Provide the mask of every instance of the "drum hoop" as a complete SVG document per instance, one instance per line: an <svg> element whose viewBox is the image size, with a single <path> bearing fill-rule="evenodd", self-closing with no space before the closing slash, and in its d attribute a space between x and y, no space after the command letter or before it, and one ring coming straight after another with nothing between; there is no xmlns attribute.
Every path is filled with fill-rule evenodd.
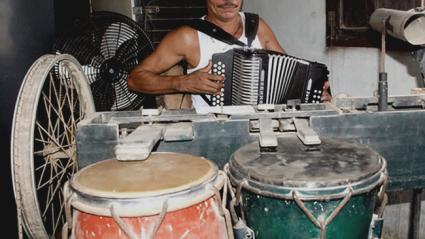
<svg viewBox="0 0 425 239"><path fill-rule="evenodd" d="M192 188L177 192L171 193L167 193L153 196L130 198L105 198L86 194L75 189L70 184L66 184L64 192L67 192L71 195L65 195L65 198L73 198L70 206L84 212L100 216L107 216L112 217L110 207L114 204L115 210L120 217L132 217L158 215L162 210L163 202L167 200L168 202L168 207L167 212L171 212L195 205L208 199L215 195L215 191L209 188L213 186L220 190L223 186L225 182L225 177L220 171L218 173L203 183Z"/></svg>
<svg viewBox="0 0 425 239"><path fill-rule="evenodd" d="M369 192L381 185L382 185L387 176L386 169L387 164L385 159L381 158L382 162L382 166L377 172L370 176L362 179L356 182L348 183L344 185L333 186L317 188L299 187L272 185L246 178L238 172L228 172L229 177L232 184L237 186L240 185L245 189L256 194L268 197L290 200L293 200L293 192L297 192L298 198L304 201L327 200L344 198L347 193L347 188L352 188L353 190L352 194L353 196Z"/></svg>

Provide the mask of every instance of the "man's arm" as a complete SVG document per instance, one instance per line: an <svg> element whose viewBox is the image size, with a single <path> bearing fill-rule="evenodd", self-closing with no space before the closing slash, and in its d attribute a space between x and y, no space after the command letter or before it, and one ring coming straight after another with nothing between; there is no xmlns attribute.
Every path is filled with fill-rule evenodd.
<svg viewBox="0 0 425 239"><path fill-rule="evenodd" d="M258 30L257 34L259 38L261 44L264 49L268 50L277 51L275 52L285 53L284 49L281 46L272 30L262 18L260 18Z"/></svg>
<svg viewBox="0 0 425 239"><path fill-rule="evenodd" d="M219 76L215 76L208 73L212 65L209 65L205 68L188 75L178 76L161 76L161 74L169 69L180 61L185 60L190 64L199 61L199 56L196 56L196 52L199 52L199 44L196 31L188 27L182 27L165 36L155 51L150 55L131 72L128 81L128 86L130 90L153 94L158 94L177 93L181 92L188 93L199 93L218 94L222 86L223 77Z"/></svg>

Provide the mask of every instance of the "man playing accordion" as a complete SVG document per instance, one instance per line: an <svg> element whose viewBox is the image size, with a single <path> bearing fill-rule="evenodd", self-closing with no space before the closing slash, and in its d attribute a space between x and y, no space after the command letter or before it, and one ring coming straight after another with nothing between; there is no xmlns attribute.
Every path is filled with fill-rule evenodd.
<svg viewBox="0 0 425 239"><path fill-rule="evenodd" d="M248 16L253 15L240 12L243 0L207 0L207 15L203 18L203 22L212 29L210 35L192 26L183 26L167 34L153 53L149 56L134 69L128 80L128 86L130 90L151 94L163 94L186 93L193 94L192 99L194 108L207 105L200 94L219 95L223 87L224 77L210 73L212 66L211 62L212 54L221 53L233 48L239 47L244 44L254 48L269 50L281 53L285 53L271 29L262 18L253 19ZM165 72L181 61L186 61L188 65L188 75L166 76L160 74ZM329 84L325 83L322 98L323 102L331 99L327 91ZM222 33L224 38L214 37L214 33ZM233 38L235 42L223 40L223 39ZM199 29L204 29L203 24Z"/></svg>

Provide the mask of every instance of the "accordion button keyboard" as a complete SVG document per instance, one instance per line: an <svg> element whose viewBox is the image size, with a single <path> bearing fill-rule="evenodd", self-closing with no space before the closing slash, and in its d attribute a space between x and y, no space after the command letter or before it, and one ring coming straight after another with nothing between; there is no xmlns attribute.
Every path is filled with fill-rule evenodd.
<svg viewBox="0 0 425 239"><path fill-rule="evenodd" d="M221 94L217 96L214 96L216 95L211 96L211 105L214 106L220 106L224 105L224 85L223 83L223 87L221 90ZM216 75L222 75L224 76L226 66L220 61L214 64L213 63L212 73Z"/></svg>

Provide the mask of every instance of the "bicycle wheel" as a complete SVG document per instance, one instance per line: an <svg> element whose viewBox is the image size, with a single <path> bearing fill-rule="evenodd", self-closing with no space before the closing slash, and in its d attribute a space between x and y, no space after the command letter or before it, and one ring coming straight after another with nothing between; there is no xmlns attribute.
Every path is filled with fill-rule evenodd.
<svg viewBox="0 0 425 239"><path fill-rule="evenodd" d="M76 133L77 123L90 113L94 112L94 104L89 86L80 65L75 58L69 55L43 55L31 67L25 77L20 90L15 108L11 142L11 163L15 197L18 210L18 215L22 215L22 221L29 238L58 238L65 220L62 186L78 169L78 164L76 154Z"/></svg>

